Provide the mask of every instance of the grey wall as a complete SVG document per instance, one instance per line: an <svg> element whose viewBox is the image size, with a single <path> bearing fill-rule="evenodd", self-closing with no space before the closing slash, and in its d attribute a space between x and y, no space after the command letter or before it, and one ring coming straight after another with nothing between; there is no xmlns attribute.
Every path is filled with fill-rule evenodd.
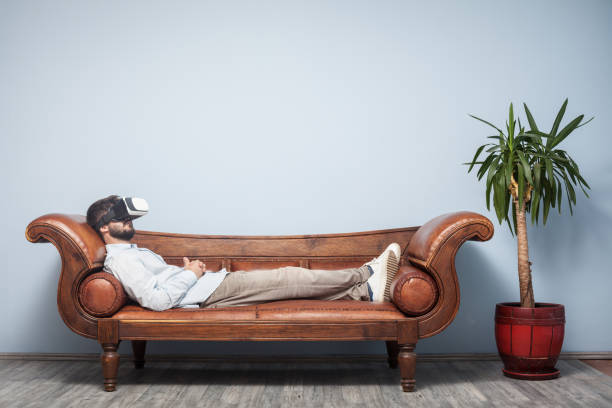
<svg viewBox="0 0 612 408"><path fill-rule="evenodd" d="M583 113L597 118L564 142L593 188L590 201L581 195L574 215L552 213L548 226L528 229L536 300L563 303L568 311L564 351L612 351L610 245L612 210L610 139L612 100L612 3L608 1L471 2L339 1L301 2L0 1L0 168L2 176L0 255L2 278L0 352L100 352L99 344L70 332L56 310L56 289L61 259L52 244L29 244L23 236L28 221L48 212L84 213L90 202L112 193L147 197L152 212L134 224L139 229L186 233L275 235L348 232L419 225L442 213L468 208L494 218L485 206L484 187L463 165L491 132L466 114L475 114L503 125L509 103L527 102L542 127L549 128L562 101L569 97L568 119ZM493 317L495 302L518 300L516 244L506 227L496 224L495 238L486 243L467 243L456 256L463 301L456 319L446 332L418 344L418 351L428 353L494 352ZM385 353L384 343L182 343L159 342L148 347L151 353ZM131 351L125 341L119 351Z"/></svg>

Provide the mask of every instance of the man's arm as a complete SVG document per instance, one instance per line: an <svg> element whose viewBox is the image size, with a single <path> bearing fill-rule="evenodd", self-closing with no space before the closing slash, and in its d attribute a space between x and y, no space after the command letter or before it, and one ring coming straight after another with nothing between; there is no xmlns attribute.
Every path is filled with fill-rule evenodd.
<svg viewBox="0 0 612 408"><path fill-rule="evenodd" d="M142 306L157 311L162 311L175 307L186 293L197 281L196 273L188 269L183 268L177 269L175 273L170 275L167 279L160 281L158 276L152 273L146 269L140 260L126 257L119 259L112 259L106 266L120 281L130 297L138 302ZM169 266L169 268L175 269L176 267Z"/></svg>

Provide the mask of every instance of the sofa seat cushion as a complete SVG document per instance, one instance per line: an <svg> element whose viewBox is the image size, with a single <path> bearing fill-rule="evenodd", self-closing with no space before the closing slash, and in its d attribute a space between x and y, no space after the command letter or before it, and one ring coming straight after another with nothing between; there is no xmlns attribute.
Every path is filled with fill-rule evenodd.
<svg viewBox="0 0 612 408"><path fill-rule="evenodd" d="M406 319L405 315L391 302L376 303L372 302L352 300L286 300L264 303L257 306L257 318L263 320L309 320L313 319L330 320L389 320Z"/></svg>
<svg viewBox="0 0 612 408"><path fill-rule="evenodd" d="M406 319L405 315L391 302L374 303L370 302L353 300L316 300L297 299L269 302L256 305L219 308L175 308L164 311L154 311L135 305L127 305L113 315L111 319L124 320L188 320L213 321L264 320L268 321L280 320L284 321L313 320L341 321L346 320L389 320Z"/></svg>

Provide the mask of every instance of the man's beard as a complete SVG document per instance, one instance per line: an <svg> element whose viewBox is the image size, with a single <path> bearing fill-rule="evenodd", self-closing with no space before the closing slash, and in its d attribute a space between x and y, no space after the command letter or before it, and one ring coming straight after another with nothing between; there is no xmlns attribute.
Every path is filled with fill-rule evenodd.
<svg viewBox="0 0 612 408"><path fill-rule="evenodd" d="M109 235L114 238L128 241L132 239L135 233L135 229L131 225L129 229L123 229L125 228L119 229L115 229L109 226Z"/></svg>

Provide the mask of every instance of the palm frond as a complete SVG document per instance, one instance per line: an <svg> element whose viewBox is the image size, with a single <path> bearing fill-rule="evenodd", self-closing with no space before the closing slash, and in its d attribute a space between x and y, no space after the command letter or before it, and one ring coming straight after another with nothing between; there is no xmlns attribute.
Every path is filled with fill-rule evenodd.
<svg viewBox="0 0 612 408"><path fill-rule="evenodd" d="M495 141L478 147L472 161L463 164L469 165L468 174L476 165L480 166L476 173L479 181L486 175L485 194L487 209L493 204L497 219L501 223L506 222L512 235L516 232L516 217L514 211L514 200L511 186L515 181L518 204L525 205L525 210L531 213L531 222L536 226L541 219L545 225L551 208L556 208L561 212L563 192L565 193L571 215L576 204L576 187L580 187L586 197L589 197L586 190L591 188L580 173L579 167L565 150L555 148L573 132L591 121L582 122L584 115L579 115L561 128L561 124L568 102L566 98L557 114L549 133L542 132L538 127L532 113L524 102L523 105L529 129L523 127L521 118L516 115L512 103L510 105L504 131L490 122L473 115L468 115L495 129L499 134L486 137Z"/></svg>

